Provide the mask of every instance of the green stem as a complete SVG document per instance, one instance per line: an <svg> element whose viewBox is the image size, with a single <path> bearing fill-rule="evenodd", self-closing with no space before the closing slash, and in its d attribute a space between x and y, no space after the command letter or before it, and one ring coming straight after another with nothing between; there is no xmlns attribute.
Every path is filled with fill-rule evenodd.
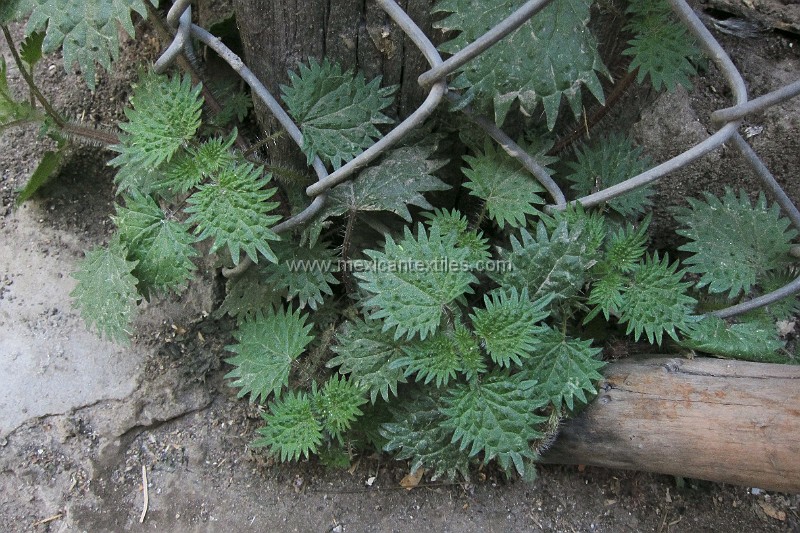
<svg viewBox="0 0 800 533"><path fill-rule="evenodd" d="M44 117L40 115L35 118L31 118L15 120L4 124L0 127L0 133L12 128L29 124L34 123L38 123L42 121Z"/></svg>
<svg viewBox="0 0 800 533"><path fill-rule="evenodd" d="M34 81L30 73L26 70L19 54L7 25L0 25L3 33L8 44L13 58L21 74L32 92L43 107L45 111L54 121L58 127L63 129L66 126L67 122L53 107L50 103L39 90Z"/></svg>
<svg viewBox="0 0 800 533"><path fill-rule="evenodd" d="M353 230L357 211L352 209L348 212L348 215L342 247L342 252L341 254L343 267L342 276L343 284L348 295L354 294L355 288L348 266L349 255Z"/></svg>
<svg viewBox="0 0 800 533"><path fill-rule="evenodd" d="M473 224L471 229L479 229L483 223L486 217L487 209L487 202L484 201L482 204L482 207L474 224Z"/></svg>

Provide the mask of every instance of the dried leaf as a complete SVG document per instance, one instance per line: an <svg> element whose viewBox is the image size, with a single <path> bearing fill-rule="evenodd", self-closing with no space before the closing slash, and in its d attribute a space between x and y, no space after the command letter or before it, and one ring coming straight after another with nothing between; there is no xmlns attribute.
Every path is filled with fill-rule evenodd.
<svg viewBox="0 0 800 533"><path fill-rule="evenodd" d="M424 475L425 469L420 467L405 476L400 482L401 487L402 487L409 491L418 486Z"/></svg>

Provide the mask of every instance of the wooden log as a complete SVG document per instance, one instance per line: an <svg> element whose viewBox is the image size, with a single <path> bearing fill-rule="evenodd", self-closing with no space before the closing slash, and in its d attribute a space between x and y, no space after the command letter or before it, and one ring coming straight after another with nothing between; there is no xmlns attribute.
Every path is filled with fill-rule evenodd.
<svg viewBox="0 0 800 533"><path fill-rule="evenodd" d="M604 371L605 379L600 383L598 397L577 417L564 423L556 442L543 457L544 463L581 464L614 468L639 470L789 492L800 492L800 367L703 358L693 359L633 359L611 364Z"/></svg>

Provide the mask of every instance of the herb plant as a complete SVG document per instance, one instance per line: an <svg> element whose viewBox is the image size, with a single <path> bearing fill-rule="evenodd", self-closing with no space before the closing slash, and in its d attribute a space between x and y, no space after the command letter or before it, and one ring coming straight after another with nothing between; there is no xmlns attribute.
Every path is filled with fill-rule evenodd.
<svg viewBox="0 0 800 533"><path fill-rule="evenodd" d="M671 254L647 249L651 190L644 188L594 209L545 210L546 192L519 163L480 132L453 134L446 120L436 121L385 154L354 179L332 188L321 214L295 233L278 235L272 228L286 215L304 208L303 181L273 179L273 171L234 146L240 134L231 124L250 107L240 94L240 112L204 116L204 92L186 76L144 73L112 147L119 202L112 220L118 230L108 244L87 252L76 273L75 303L89 324L106 337L126 341L140 301L182 291L193 281L201 252L213 255L220 266L236 266L248 257L254 265L226 281L226 297L216 314L236 319L226 377L240 396L266 406L255 443L284 462L319 454L334 457L376 447L440 476L468 475L470 463L495 461L504 471L530 477L533 463L558 429L558 421L592 400L602 367L602 330L659 346L669 344L722 356L749 358L782 348L773 323L795 311L794 301L751 315L735 325L702 314L711 308L758 294L792 271L790 224L762 197L753 205L744 193L694 200L674 213L686 243ZM503 125L518 114L543 117L544 127L553 130L564 99L577 117L582 111L584 87L600 103L605 99L599 77L607 74L589 25L589 0L556 0L509 38L461 68L450 85L461 92L454 107L473 106ZM324 58L301 64L282 90L284 103L302 130L307 161L317 156L335 170L380 138L395 91ZM0 10L2 24L16 14L30 14L22 61L32 66L39 55L62 46L67 68L77 61L91 86L96 62L108 69L117 56L116 23L132 34L131 11L146 15L144 1L98 0L76 5L45 0L19 0ZM630 69L657 88L688 84L698 52L661 0L633 2L628 13ZM623 136L611 135L559 155L560 179L578 195L623 181L651 164L642 151ZM432 10L445 14L437 26L457 34L441 50L455 53L518 7L521 1L439 0ZM4 63L0 72L0 127L57 117L10 93ZM519 143L545 167L557 162L540 148L554 145L552 135L533 124ZM308 358L312 379L301 381L298 370ZM51 131L60 139L71 129L64 121Z"/></svg>

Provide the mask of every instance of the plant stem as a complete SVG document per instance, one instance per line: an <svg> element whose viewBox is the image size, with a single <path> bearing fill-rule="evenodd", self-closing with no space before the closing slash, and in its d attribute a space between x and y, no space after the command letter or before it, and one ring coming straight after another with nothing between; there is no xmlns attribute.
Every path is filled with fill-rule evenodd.
<svg viewBox="0 0 800 533"><path fill-rule="evenodd" d="M487 209L487 201L483 201L481 209L471 229L479 229L483 223L486 217Z"/></svg>
<svg viewBox="0 0 800 533"><path fill-rule="evenodd" d="M348 268L349 254L354 224L356 217L356 210L352 209L348 211L348 215L342 247L342 251L341 255L343 268L342 273L342 278L346 293L349 295L353 294L355 290L354 284Z"/></svg>
<svg viewBox="0 0 800 533"><path fill-rule="evenodd" d="M601 121L621 98L636 78L639 70L638 67L633 70L628 72L621 78L614 83L613 89L606 100L605 105L601 106L589 115L584 115L584 120L565 136L559 140L546 155L553 156L557 155L567 148L587 135L590 130Z"/></svg>
<svg viewBox="0 0 800 533"><path fill-rule="evenodd" d="M119 138L117 133L105 131L71 122L67 122L60 127L63 131L69 134L86 138L107 146L113 145L119 143Z"/></svg>
<svg viewBox="0 0 800 533"><path fill-rule="evenodd" d="M25 68L22 60L19 54L7 25L0 25L1 28L7 42L13 58L18 69L28 85L31 91L44 108L46 113L52 118L58 127L64 129L67 124L67 122L53 107L50 103L39 90L35 84L31 74Z"/></svg>

